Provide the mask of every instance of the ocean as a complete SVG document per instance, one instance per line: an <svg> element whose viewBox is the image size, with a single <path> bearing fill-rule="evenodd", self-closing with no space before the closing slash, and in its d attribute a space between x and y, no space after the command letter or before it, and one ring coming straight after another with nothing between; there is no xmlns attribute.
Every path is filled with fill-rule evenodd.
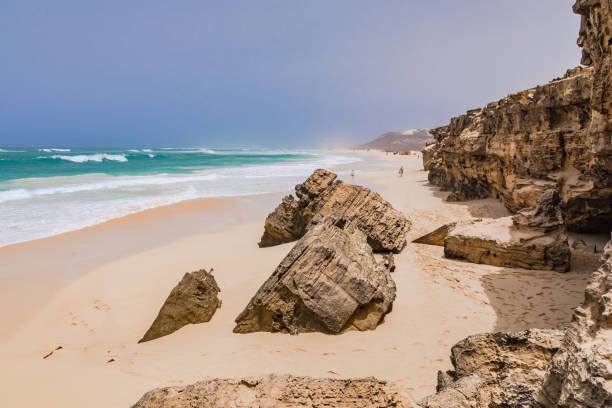
<svg viewBox="0 0 612 408"><path fill-rule="evenodd" d="M46 237L81 228L147 209L196 198L247 195L288 191L318 168L326 168L357 161L357 157L321 150L243 150L184 148L83 149L54 148L0 148L0 246Z"/></svg>

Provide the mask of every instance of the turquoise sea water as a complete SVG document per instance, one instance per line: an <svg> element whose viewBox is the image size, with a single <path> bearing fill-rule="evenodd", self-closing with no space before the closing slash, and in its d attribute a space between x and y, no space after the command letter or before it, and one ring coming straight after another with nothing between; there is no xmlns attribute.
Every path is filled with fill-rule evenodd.
<svg viewBox="0 0 612 408"><path fill-rule="evenodd" d="M59 148L0 148L0 246L48 236L84 227L145 209L200 197L233 196L288 191L317 168L332 168L337 165L359 160L354 157L316 150L237 150L186 148L79 149Z"/></svg>
<svg viewBox="0 0 612 408"><path fill-rule="evenodd" d="M138 149L66 149L54 148L32 149L6 149L0 149L0 181L37 177L68 176L103 172L109 175L136 175L170 173L181 173L212 168L268 164L294 161L311 158L315 152L252 150L219 150L192 148Z"/></svg>

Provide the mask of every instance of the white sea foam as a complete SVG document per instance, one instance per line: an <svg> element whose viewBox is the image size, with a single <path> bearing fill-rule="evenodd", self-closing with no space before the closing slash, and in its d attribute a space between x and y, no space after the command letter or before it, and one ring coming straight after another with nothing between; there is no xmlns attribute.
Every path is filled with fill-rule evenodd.
<svg viewBox="0 0 612 408"><path fill-rule="evenodd" d="M0 192L0 246L43 237L81 228L146 209L201 197L236 196L289 191L317 168L329 168L333 171L335 166L360 160L354 157L312 151L303 160L262 165L206 169L193 172L187 168L185 173L177 173L133 176L110 176L102 173L71 176L19 179L3 184L2 188L10 188ZM121 155L98 154L99 155L63 156L79 162L108 160L109 156L125 157Z"/></svg>
<svg viewBox="0 0 612 408"><path fill-rule="evenodd" d="M150 149L142 149L142 152L149 152L149 153L153 151Z"/></svg>
<svg viewBox="0 0 612 408"><path fill-rule="evenodd" d="M65 155L54 155L50 158L64 160L77 163L82 163L91 161L94 162L102 162L103 160L123 162L127 162L128 160L125 155L121 154L109 154L103 153L105 154L81 155L75 155L71 156Z"/></svg>
<svg viewBox="0 0 612 408"><path fill-rule="evenodd" d="M32 197L31 193L24 189L15 189L17 190L12 190L0 191L0 203L8 201L19 200L30 198Z"/></svg>
<svg viewBox="0 0 612 408"><path fill-rule="evenodd" d="M43 149L38 149L39 151L48 152L70 152L71 150L72 149L56 148L41 148Z"/></svg>
<svg viewBox="0 0 612 408"><path fill-rule="evenodd" d="M4 149L0 148L0 153L15 153L24 152L24 150L12 150Z"/></svg>

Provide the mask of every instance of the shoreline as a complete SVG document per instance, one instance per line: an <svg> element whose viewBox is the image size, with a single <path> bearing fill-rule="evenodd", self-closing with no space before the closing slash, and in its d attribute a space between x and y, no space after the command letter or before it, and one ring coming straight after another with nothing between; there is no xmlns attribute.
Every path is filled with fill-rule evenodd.
<svg viewBox="0 0 612 408"><path fill-rule="evenodd" d="M151 209L201 198L230 198L275 193L290 189L318 167L336 168L344 163L353 163L362 159L363 155L349 150L318 149L307 154L301 151L262 151L254 155L262 159L248 159L249 155L230 151L206 154L201 158L200 149L182 154L199 158L203 167L207 162L209 167L193 168L179 166L181 160L162 154L162 160L173 160L172 164L147 164L150 168L134 173L117 173L119 169L112 167L116 161L106 153L97 153L92 156L102 156L97 160L84 160L92 155L76 155L77 160L67 160L81 164L94 161L95 169L82 168L78 174L49 171L48 176L41 167L39 175L32 170L23 174L19 173L19 159L7 169L7 180L0 182L0 207L5 211L0 220L0 247L27 242L78 230ZM123 149L121 155L151 156L143 151ZM139 166L140 160L127 160L120 166L129 165ZM218 156L222 162L217 163L212 159ZM32 160L28 155L23 161ZM279 155L286 158L275 159Z"/></svg>
<svg viewBox="0 0 612 408"><path fill-rule="evenodd" d="M393 382L414 401L435 391L436 371L450 369L449 352L451 345L468 335L500 329L516 330L529 327L556 328L568 323L574 307L581 302L588 275L576 270L567 274L509 269L445 259L442 248L412 243L413 239L447 222L481 216L498 217L507 215L507 211L497 200L480 200L464 203L448 203L443 199L449 194L429 185L419 157L370 152L362 163L333 168L335 172L356 169L355 180L343 174L342 180L370 187L413 221L406 248L395 257L397 294L392 311L375 331L350 332L335 336L312 332L293 336L277 333L233 334L234 319L294 244L257 248L265 217L280 201L282 195L207 201L184 202L135 214L82 230L21 245L22 263L13 264L15 273L36 274L39 278L24 279L29 298L5 297L4 312L16 313L36 296L31 294L42 287L51 294L20 325L11 327L8 320L1 321L0 356L5 363L0 380L6 386L5 399L9 405L36 406L51 401L58 406L130 406L145 392L156 387L190 383L210 377L233 378L271 374L287 374L337 378L375 377ZM223 305L208 323L186 326L172 334L150 342L137 343L155 317L164 299L186 271L213 268ZM405 168L404 178L396 177L400 164ZM61 346L48 360L41 357ZM8 263L0 247L0 262ZM535 303L529 299L542 290ZM10 285L2 285L5 292L11 291ZM34 387L38 393L26 391Z"/></svg>
<svg viewBox="0 0 612 408"><path fill-rule="evenodd" d="M254 203L258 207L278 201L283 193L270 193L257 195L217 198L198 198L153 208L109 220L102 223L55 235L0 247L0 283L5 292L0 303L7 312L0 312L0 341L7 336L6 332L19 326L19 322L26 319L58 290L80 276L86 271L102 265L110 259L117 259L160 246L187 236L204 233L211 233L247 221L251 221L260 214L253 214L249 207ZM38 284L33 294L30 282L34 280L46 282L44 286ZM110 244L116 235L121 235L122 246ZM7 306L22 303L18 311L8 309ZM39 259L32 259L30 253L36 253L38 258L45 258L42 266ZM101 247L106 250L102 253L97 253L90 247ZM21 299L27 292L29 304L23 304Z"/></svg>
<svg viewBox="0 0 612 408"><path fill-rule="evenodd" d="M7 337L7 332L17 327L34 312L58 290L89 270L101 265L109 259L118 259L128 255L163 245L190 235L210 233L260 218L262 227L265 218L280 202L284 195L294 192L290 191L232 196L195 198L146 209L107 220L96 224L41 238L0 246L0 287L4 287L4 295L0 301L0 314L0 341ZM126 245L118 246L108 245L112 234L129 234L123 240ZM110 251L103 254L97 254L90 251L83 256L82 250L92 246L110 247ZM332 171L348 172L358 161L331 167ZM367 157L377 156L377 152L354 153L363 162ZM28 283L33 279L45 281L46 285L38 285L33 289ZM46 261L43 265L30 257L30 253L35 253ZM7 306L22 303L16 312ZM334 153L348 153L346 149L335 149ZM27 293L28 303L24 304L21 299ZM376 182L370 182L370 188L376 188ZM64 258L72 258L71 263L66 263ZM139 240L129 239L135 235Z"/></svg>

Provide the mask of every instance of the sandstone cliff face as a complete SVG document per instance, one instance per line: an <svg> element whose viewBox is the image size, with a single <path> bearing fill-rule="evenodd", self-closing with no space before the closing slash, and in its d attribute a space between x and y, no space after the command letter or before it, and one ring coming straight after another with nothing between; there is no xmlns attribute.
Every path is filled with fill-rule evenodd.
<svg viewBox="0 0 612 408"><path fill-rule="evenodd" d="M405 235L411 224L404 215L395 209L378 194L364 187L342 183L334 173L321 169L315 171L305 182L296 186L297 201L291 196L285 197L280 205L267 217L264 228L264 233L259 243L259 247L266 247L294 241L302 237L312 225L321 222L328 216L341 216L350 223L355 225L366 235L368 242L375 251L387 251L400 252L406 244Z"/></svg>
<svg viewBox="0 0 612 408"><path fill-rule="evenodd" d="M454 370L446 373L439 373L437 393L420 401L419 405L425 408L447 408L451 407L480 408L505 407L532 407L535 403L535 398L542 383L551 358L559 350L563 333L557 330L532 329L519 332L504 332L492 334L481 334L468 337L452 347L451 358Z"/></svg>
<svg viewBox="0 0 612 408"><path fill-rule="evenodd" d="M364 408L408 408L412 405L388 383L374 379L317 379L308 377L278 376L271 375L266 377L246 378L241 380L223 379L216 379L201 381L191 385L155 389L146 393L132 408L168 408L191 407L211 408L232 407L257 408L268 407L302 407L306 408L325 407Z"/></svg>
<svg viewBox="0 0 612 408"><path fill-rule="evenodd" d="M568 71L565 76L542 86L516 93L483 108L469 111L464 115L452 119L449 125L432 130L436 141L423 152L424 166L429 172L429 179L431 183L453 191L448 200L462 200L497 196L513 212L532 206L543 192L552 188L557 190L561 197L564 218L570 230L583 231L608 231L612 225L612 178L610 146L610 133L593 134L595 119L601 115L593 110L592 95L596 95L599 84L594 68L579 68Z"/></svg>
<svg viewBox="0 0 612 408"><path fill-rule="evenodd" d="M298 242L254 296L241 314L237 317L234 332L245 333L260 331L282 332L294 334L316 331L328 333L338 333L348 330L374 330L390 308L395 298L396 286L390 275L390 264L377 263L364 233L341 217L335 220L328 219L325 223L314 226Z"/></svg>
<svg viewBox="0 0 612 408"><path fill-rule="evenodd" d="M604 249L603 264L594 274L586 290L584 303L576 309L572 323L568 329L563 342L563 349L552 361L541 395L541 404L547 407L578 408L596 407L600 408L612 406L612 239ZM589 165L589 171L610 176L612 165L611 154L612 74L611 70L612 60L612 0L577 0L574 6L574 11L582 16L580 33L578 43L583 49L582 63L592 65L594 69L594 75L591 102L591 119L588 138L595 159Z"/></svg>
<svg viewBox="0 0 612 408"><path fill-rule="evenodd" d="M434 130L437 142L427 150L428 161L423 164L430 170L430 182L455 191L449 198L461 199L491 196L500 197L509 208L515 211L527 206L545 190L556 188L562 200L563 217L569 228L584 231L609 231L612 225L612 117L612 0L577 0L573 10L582 16L578 45L583 47L582 63L592 67L570 71L564 78L535 89L511 95L501 101L452 120L450 125ZM543 354L543 362L550 359L541 387L529 387L529 398L513 398L501 402L493 400L489 407L603 408L612 406L612 239L606 247L602 265L594 274L586 290L584 303L576 309L573 320L564 335L557 352ZM428 407L457 406L482 407L481 379L471 376L455 378L441 373L439 393L421 403ZM503 383L487 391L487 395L513 395L516 387ZM517 221L526 225L539 214L526 214ZM509 357L520 361L523 354L516 348ZM508 145L507 153L500 150L502 140ZM438 240L442 230L426 239ZM496 370L489 366L484 375L494 374ZM473 349L480 355L486 344Z"/></svg>
<svg viewBox="0 0 612 408"><path fill-rule="evenodd" d="M220 290L212 274L203 269L190 273L186 273L180 282L175 286L162 306L158 315L139 343L149 341L170 334L188 324L192 324L208 322L221 305L218 295Z"/></svg>

